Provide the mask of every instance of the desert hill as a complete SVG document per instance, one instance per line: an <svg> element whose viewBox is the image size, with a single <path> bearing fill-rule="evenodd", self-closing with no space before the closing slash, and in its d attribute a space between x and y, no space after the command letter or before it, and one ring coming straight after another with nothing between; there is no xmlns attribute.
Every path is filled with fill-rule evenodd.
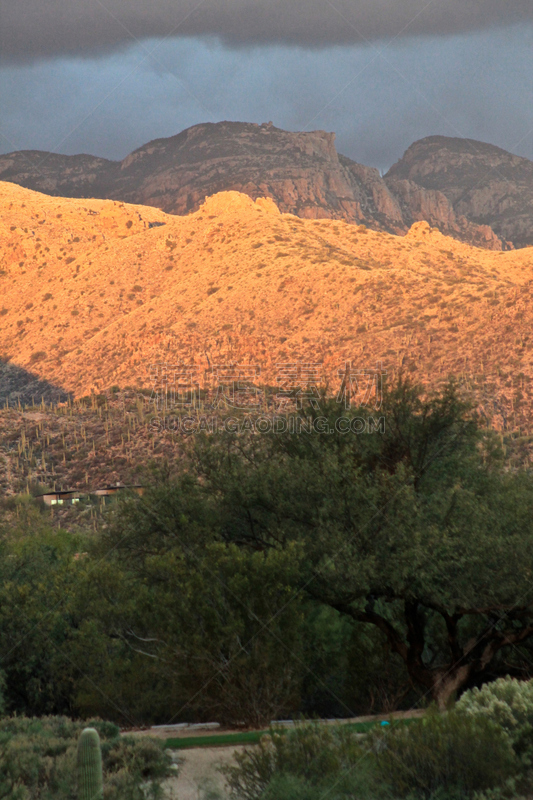
<svg viewBox="0 0 533 800"><path fill-rule="evenodd" d="M496 253L447 238L424 222L416 223L404 237L330 220L305 220L279 211L272 201L230 192L210 197L198 211L183 217L168 215L155 209L109 201L52 198L8 183L0 183L0 358L15 368L77 397L104 391L112 386L151 387L154 367L185 362L204 379L214 365L236 363L262 366L259 382L274 385L279 363L319 362L322 376L334 386L346 361L363 370L381 362L390 375L402 368L433 387L453 373L478 394L481 409L499 428L526 427L531 413L533 365L533 249Z"/></svg>
<svg viewBox="0 0 533 800"><path fill-rule="evenodd" d="M233 189L254 198L271 197L281 211L305 218L341 219L392 233L406 233L415 221L425 220L445 234L474 245L496 250L533 245L533 163L481 142L437 136L417 141L383 179L378 172L337 153L333 132L287 132L268 123L219 122L196 125L172 137L155 140L135 150L120 163L87 155L67 156L35 151L22 151L0 156L0 179L55 196L72 197L96 197L154 206L168 213L183 215L197 210L206 197Z"/></svg>

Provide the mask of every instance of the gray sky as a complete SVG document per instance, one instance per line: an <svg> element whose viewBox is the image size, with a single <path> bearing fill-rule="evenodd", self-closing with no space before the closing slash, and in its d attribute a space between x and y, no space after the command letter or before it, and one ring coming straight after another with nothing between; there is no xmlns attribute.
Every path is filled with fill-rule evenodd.
<svg viewBox="0 0 533 800"><path fill-rule="evenodd" d="M151 139L172 135L195 123L225 119L258 122L272 120L276 126L292 130L324 129L337 132L337 149L360 162L386 170L414 140L436 133L484 140L533 159L533 4L532 0L255 0L0 0L0 152L32 148L65 153L86 152L117 159Z"/></svg>

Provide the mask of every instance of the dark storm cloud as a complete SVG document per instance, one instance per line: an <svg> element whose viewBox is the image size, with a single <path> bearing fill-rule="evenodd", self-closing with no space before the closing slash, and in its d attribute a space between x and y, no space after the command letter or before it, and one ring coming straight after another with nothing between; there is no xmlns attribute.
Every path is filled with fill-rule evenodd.
<svg viewBox="0 0 533 800"><path fill-rule="evenodd" d="M318 47L400 36L447 35L533 20L533 0L385 0L202 0L64 0L0 0L0 47L3 58L12 61L31 61L37 58L69 54L89 55L118 47L137 38L171 36L216 36L225 44L233 46L280 43L310 47Z"/></svg>
<svg viewBox="0 0 533 800"><path fill-rule="evenodd" d="M532 26L517 27L461 36L424 38L406 46L398 41L386 49L386 58L375 58L371 48L333 48L308 51L277 46L236 50L198 39L168 40L157 49L157 62L147 57L142 45L134 45L125 52L91 60L67 58L6 67L0 73L0 153L26 149L91 154L119 160L139 146L154 139L174 135L191 126L206 121L235 120L261 123L271 119L277 127L292 131L319 129L337 132L337 151L363 164L387 170L413 141L432 134L464 137L492 143L533 160L533 104L523 100L533 95L533 75L530 67L533 38Z"/></svg>

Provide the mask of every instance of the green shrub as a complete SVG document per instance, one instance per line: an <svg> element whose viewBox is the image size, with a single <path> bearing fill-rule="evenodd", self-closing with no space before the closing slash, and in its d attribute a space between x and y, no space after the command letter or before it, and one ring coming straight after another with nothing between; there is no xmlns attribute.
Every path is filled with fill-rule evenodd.
<svg viewBox="0 0 533 800"><path fill-rule="evenodd" d="M92 720L87 723L73 721L65 717L49 717L37 718L11 717L0 720L0 797L8 797L14 800L77 800L77 747L81 732L88 725L97 730L102 744L104 783L104 800L152 800L161 796L161 779L170 774L170 760L158 742L141 738L121 737L117 726L100 720Z"/></svg>
<svg viewBox="0 0 533 800"><path fill-rule="evenodd" d="M441 715L434 710L422 719L405 726L396 726L386 731L374 732L369 738L374 750L378 774L389 785L395 797L408 797L414 800L433 798L465 800L474 796L474 793L499 787L517 772L518 764L508 736L497 724L488 719L466 715L454 710Z"/></svg>
<svg viewBox="0 0 533 800"><path fill-rule="evenodd" d="M324 792L328 792L328 798L352 795L362 798L368 794L371 781L368 775L368 760L364 761L364 753L353 734L343 726L327 726L317 723L303 723L288 731L274 729L262 738L258 746L235 755L236 764L222 769L232 796L236 800L299 800L318 799ZM356 785L358 793L353 793Z"/></svg>
<svg viewBox="0 0 533 800"><path fill-rule="evenodd" d="M509 736L516 752L525 758L533 756L533 681L522 681L508 677L498 679L491 683L485 685L480 689L469 690L463 694L456 706L457 710L472 717L489 719L501 726Z"/></svg>
<svg viewBox="0 0 533 800"><path fill-rule="evenodd" d="M360 769L343 771L337 776L324 779L317 783L310 782L292 775L278 775L273 778L261 796L261 800L387 800L389 794L382 788L378 789L374 787L372 781L368 781L363 761Z"/></svg>

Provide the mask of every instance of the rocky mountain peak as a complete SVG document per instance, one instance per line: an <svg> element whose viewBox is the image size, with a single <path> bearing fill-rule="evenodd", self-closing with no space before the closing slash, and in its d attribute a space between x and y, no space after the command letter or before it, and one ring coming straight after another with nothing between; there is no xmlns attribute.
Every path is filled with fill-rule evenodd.
<svg viewBox="0 0 533 800"><path fill-rule="evenodd" d="M505 249L533 245L533 162L508 152L496 146L470 139L450 138L442 136L431 136L412 144L401 159L393 165L384 178L389 188L395 194L406 195L404 181L430 192L438 191L445 196L457 218L463 217L473 224L491 229Z"/></svg>
<svg viewBox="0 0 533 800"><path fill-rule="evenodd" d="M533 245L533 162L486 143L437 135L414 142L383 179L378 171L337 153L334 133L324 131L292 132L275 127L272 122L254 123L227 121L194 125L176 135L151 141L135 150L119 163L87 155L69 156L31 151L0 155L0 178L47 194L66 197L95 197L154 206L168 213L182 215L196 211L206 198L219 192L238 191L253 199L270 198L282 213L291 213L304 218L339 219L392 233L405 234L414 223L424 220L433 228L461 240L487 249L500 250Z"/></svg>

